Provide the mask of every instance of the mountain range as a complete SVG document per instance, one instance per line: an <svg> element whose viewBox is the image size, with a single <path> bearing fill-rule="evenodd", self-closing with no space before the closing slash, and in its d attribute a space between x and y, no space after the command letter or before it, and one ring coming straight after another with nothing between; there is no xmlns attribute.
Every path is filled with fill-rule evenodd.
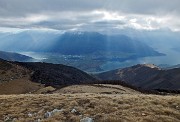
<svg viewBox="0 0 180 122"><path fill-rule="evenodd" d="M75 55L92 54L100 52L107 52L111 53L116 52L122 53L121 52L125 53L129 53L134 54L138 56L148 56L159 55L161 54L155 51L151 48L145 44L136 40L133 40L127 36L123 35L113 36L109 36L105 35L95 32L83 32L69 33L67 32L60 36L59 40L50 48L50 51L54 52L58 52L64 54L71 55Z"/></svg>
<svg viewBox="0 0 180 122"><path fill-rule="evenodd" d="M26 51L41 52L45 52L58 53L66 55L77 55L90 54L104 52L104 53L111 52L128 53L132 54L136 56L148 56L161 55L161 53L159 53L144 43L137 40L134 40L127 36L123 35L118 35L114 36L106 35L95 32L66 32L61 34L47 33L37 33L29 31L24 31L26 32L22 32L14 34L1 34L0 37L1 40L0 45L4 45L0 47L1 50L12 51Z"/></svg>
<svg viewBox="0 0 180 122"><path fill-rule="evenodd" d="M152 64L139 64L134 66L121 69L114 70L102 73L96 75L99 79L104 80L111 80L109 81L116 80L117 80L118 83L118 80L123 81L136 87L148 90L158 90L156 89L165 90L180 90L180 68L176 68L167 70L164 70Z"/></svg>
<svg viewBox="0 0 180 122"><path fill-rule="evenodd" d="M73 67L67 66L60 64L56 64L36 62L16 62L8 61L0 59L0 90L1 88L0 94L24 93L33 92L37 91L47 86L51 86L56 88L60 88L66 86L72 85L89 84L116 84L131 88L137 90L139 90L143 92L148 91L151 93L151 91L156 91L155 93L161 91L166 92L170 92L174 91L179 92L180 88L180 82L179 84L180 76L180 68L178 68L167 70L163 70L156 66L151 64L139 64L134 66L102 73L94 75L91 75Z"/></svg>
<svg viewBox="0 0 180 122"><path fill-rule="evenodd" d="M145 57L160 56L165 56L162 53L157 51L150 46L143 42L136 39L131 38L127 35L109 35L96 32L79 32L73 31L61 33L46 32L30 31L22 31L24 32L12 33L8 33L0 34L0 50L7 51L15 52L19 52L25 54L27 54L23 52L32 52L34 54L29 56L33 57L35 53L35 55L42 57L40 61L51 63L62 64L72 66L80 69L87 72L100 72L110 70L107 66L109 62L113 64L116 62L124 62L130 60L134 60Z"/></svg>

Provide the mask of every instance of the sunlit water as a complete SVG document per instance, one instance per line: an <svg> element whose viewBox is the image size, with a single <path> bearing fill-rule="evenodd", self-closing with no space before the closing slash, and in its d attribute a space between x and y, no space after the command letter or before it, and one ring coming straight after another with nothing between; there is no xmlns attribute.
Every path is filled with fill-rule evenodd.
<svg viewBox="0 0 180 122"><path fill-rule="evenodd" d="M113 62L108 62L102 65L101 68L104 70L110 70L120 68L122 68L138 64L148 64L163 65L161 64L173 65L180 64L180 53L171 49L166 49L166 51L162 51L162 50L159 52L163 52L163 53L167 55L165 56L158 56L150 57L146 57L130 60L129 60L122 62L117 62L119 61Z"/></svg>
<svg viewBox="0 0 180 122"><path fill-rule="evenodd" d="M113 61L108 61L102 65L100 66L103 71L106 71L115 69L122 68L138 64L152 64L159 65L163 64L172 65L180 64L180 53L171 49L168 49L164 50L159 50L159 52L161 52L165 54L166 54L166 56L162 56L146 57L131 60L127 60L123 62ZM49 53L45 53L29 52L19 52L19 53L32 57L38 61L43 61L44 59L48 59L48 58L50 54Z"/></svg>
<svg viewBox="0 0 180 122"><path fill-rule="evenodd" d="M37 61L42 61L46 59L47 59L47 55L45 53L31 52L19 52L17 53L22 54L33 58Z"/></svg>

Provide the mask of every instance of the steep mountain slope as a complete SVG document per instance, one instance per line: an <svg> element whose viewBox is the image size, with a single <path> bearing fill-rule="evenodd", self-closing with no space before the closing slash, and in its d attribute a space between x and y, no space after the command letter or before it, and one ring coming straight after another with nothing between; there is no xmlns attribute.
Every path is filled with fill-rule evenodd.
<svg viewBox="0 0 180 122"><path fill-rule="evenodd" d="M176 64L178 65L169 66L164 69L169 69L180 68L180 64Z"/></svg>
<svg viewBox="0 0 180 122"><path fill-rule="evenodd" d="M157 84L153 84L149 87L157 89L161 88L174 90L176 89L180 90L180 68L173 68L175 69L165 70L161 71L163 72L158 73L158 75L151 80Z"/></svg>
<svg viewBox="0 0 180 122"><path fill-rule="evenodd" d="M84 72L75 68L63 65L59 65L42 63L29 63L13 62L7 61L0 59L0 94L16 94L34 92L40 89L45 87L46 85L57 86L61 86L59 87L66 85L78 84L86 82L95 81L96 79Z"/></svg>
<svg viewBox="0 0 180 122"><path fill-rule="evenodd" d="M34 59L28 56L22 55L17 53L9 52L0 51L0 58L5 60L12 61L23 61L21 62L26 61L31 61Z"/></svg>
<svg viewBox="0 0 180 122"><path fill-rule="evenodd" d="M48 85L67 85L78 84L93 81L97 80L96 79L84 72L80 70L73 67L67 66L60 64L41 63L36 62L37 63L17 63L17 64L27 68L33 71L33 74L31 76L31 80L37 82Z"/></svg>
<svg viewBox="0 0 180 122"><path fill-rule="evenodd" d="M76 55L91 54L101 52L107 53L108 52L114 54L111 52L117 52L132 53L137 55L135 56L146 56L159 55L161 54L155 51L147 45L143 43L132 39L124 35L113 36L109 36L105 35L95 32L82 32L70 33L66 32L68 33L64 33L55 44L51 47L51 51L56 52L63 53L61 54Z"/></svg>
<svg viewBox="0 0 180 122"><path fill-rule="evenodd" d="M26 68L23 67L19 65L17 65L12 62L10 62L0 59L0 94L20 94L27 93L35 91L44 87L44 86L38 83L33 82L29 80L30 78L31 71Z"/></svg>
<svg viewBox="0 0 180 122"><path fill-rule="evenodd" d="M2 59L0 59L0 83L5 82L7 82L15 79L19 79L24 77L28 77L29 72L30 71L25 68L18 65L12 63L8 61L6 61Z"/></svg>
<svg viewBox="0 0 180 122"><path fill-rule="evenodd" d="M122 69L116 70L111 71L98 74L97 77L98 77L103 80L121 80L125 82L140 88L152 90L154 89L175 90L179 90L180 88L180 69L176 68L177 69L166 70L162 70L158 67L154 65L148 64L145 64L141 65L137 65L130 67Z"/></svg>
<svg viewBox="0 0 180 122"><path fill-rule="evenodd" d="M43 52L60 53L62 54L75 55L90 54L99 52L118 52L131 53L136 54L132 56L146 56L163 55L156 51L152 48L142 42L135 40L133 40L127 36L123 35L112 36L106 35L101 34L96 32L67 32L62 34L44 33L37 32L38 34L35 33L35 32L25 31L20 33L14 34L8 34L5 36L0 36L0 41L1 39L0 45L2 44L4 46L0 46L3 50L18 51L26 51ZM16 44L16 46L13 45Z"/></svg>

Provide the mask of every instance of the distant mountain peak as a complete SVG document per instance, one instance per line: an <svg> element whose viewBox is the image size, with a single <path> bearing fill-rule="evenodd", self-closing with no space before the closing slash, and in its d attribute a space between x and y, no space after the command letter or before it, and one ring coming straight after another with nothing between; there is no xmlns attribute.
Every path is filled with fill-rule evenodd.
<svg viewBox="0 0 180 122"><path fill-rule="evenodd" d="M162 69L154 64L138 64L133 67L143 67L154 68L160 70Z"/></svg>
<svg viewBox="0 0 180 122"><path fill-rule="evenodd" d="M102 34L98 32L95 32L91 31L93 32L87 31L68 31L70 32L66 32L66 34L79 35L90 35L88 34L95 35L102 35Z"/></svg>
<svg viewBox="0 0 180 122"><path fill-rule="evenodd" d="M76 31L74 32L72 33L76 35L82 35L86 33L82 31Z"/></svg>

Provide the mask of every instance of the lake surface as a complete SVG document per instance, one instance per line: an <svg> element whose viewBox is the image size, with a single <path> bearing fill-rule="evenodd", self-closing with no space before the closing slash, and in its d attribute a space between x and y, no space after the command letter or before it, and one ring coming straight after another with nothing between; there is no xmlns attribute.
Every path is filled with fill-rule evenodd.
<svg viewBox="0 0 180 122"><path fill-rule="evenodd" d="M127 67L138 64L151 64L160 65L164 64L169 65L173 65L180 64L180 54L179 52L172 49L167 49L163 50L159 50L159 52L166 54L166 56L162 56L146 57L131 60L127 60L122 62L118 61L108 61L102 64L100 67L103 71L105 71L121 68ZM47 53L28 52L19 52L19 53L32 57L36 59L36 61L43 61L43 60L48 58L51 54Z"/></svg>
<svg viewBox="0 0 180 122"><path fill-rule="evenodd" d="M146 57L130 60L129 60L122 62L117 62L119 61L113 62L108 62L102 65L101 68L105 70L110 70L120 68L122 68L138 64L148 64L163 65L161 64L173 65L180 64L180 53L177 51L170 49L167 50L162 53L166 54L166 56L158 56L150 57ZM159 51L161 52L163 51Z"/></svg>

